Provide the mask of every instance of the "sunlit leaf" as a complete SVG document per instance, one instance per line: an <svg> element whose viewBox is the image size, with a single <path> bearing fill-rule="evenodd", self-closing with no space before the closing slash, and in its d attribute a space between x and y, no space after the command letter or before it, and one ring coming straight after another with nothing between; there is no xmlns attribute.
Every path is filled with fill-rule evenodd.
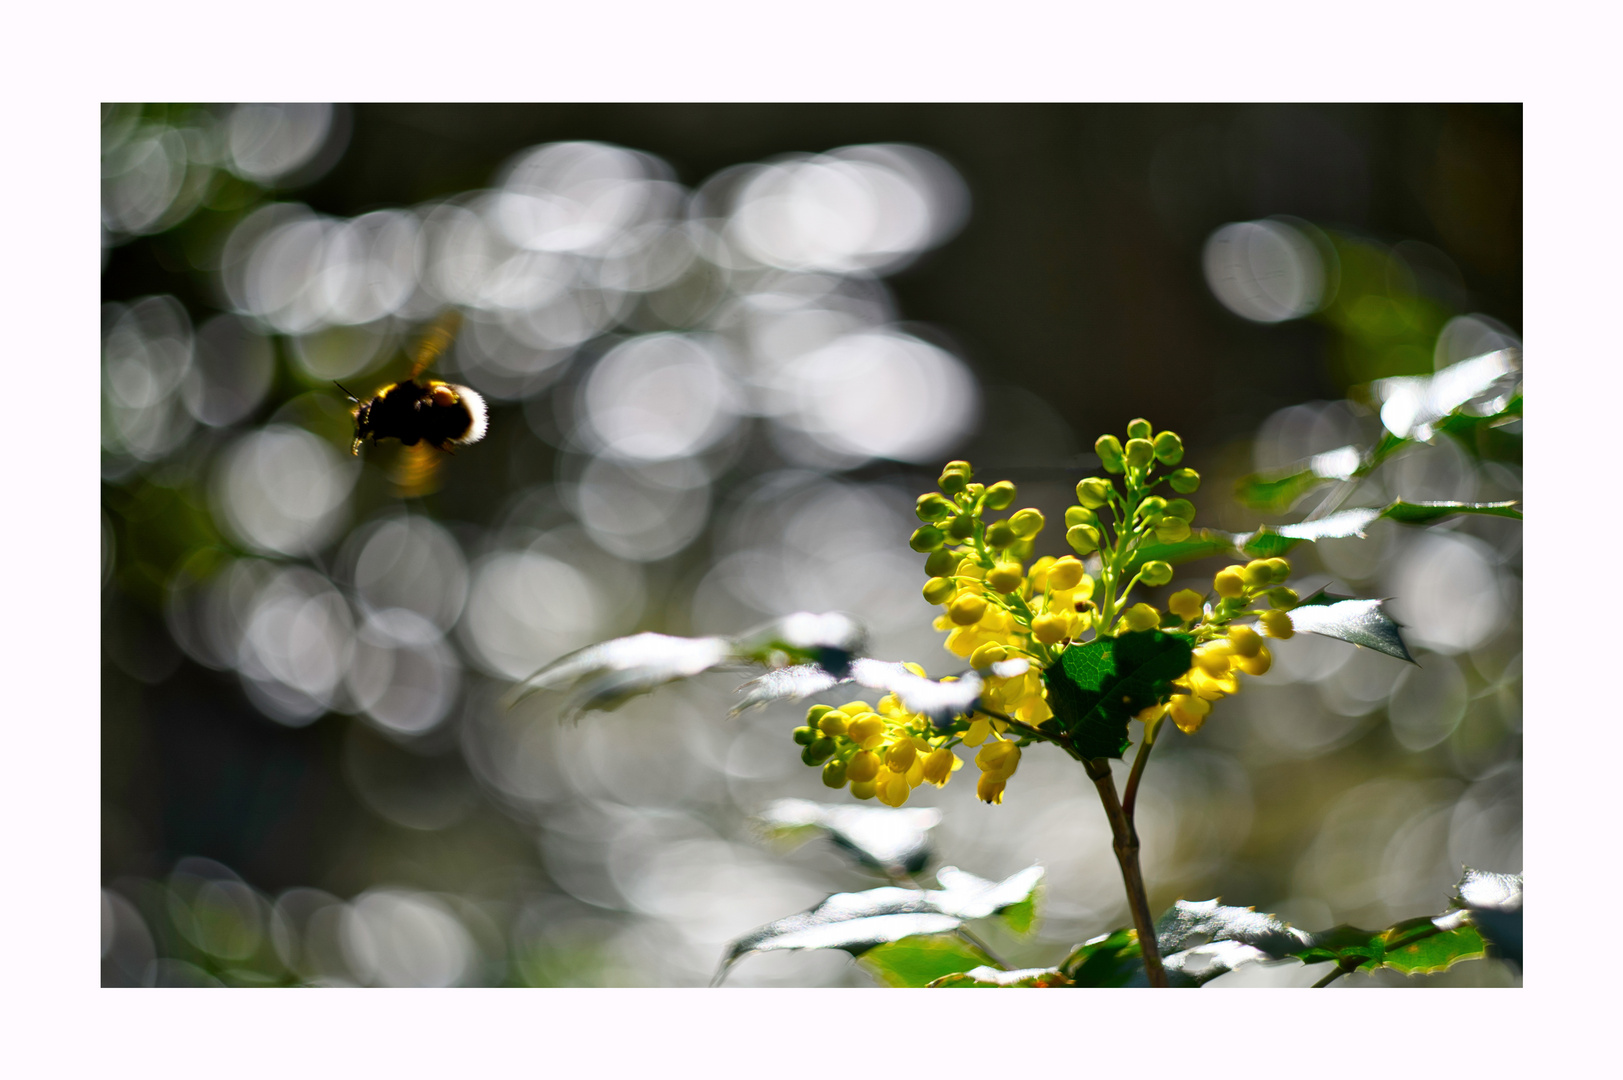
<svg viewBox="0 0 1623 1080"><path fill-rule="evenodd" d="M1520 966L1523 952L1523 878L1521 874L1511 875L1477 870L1467 867L1461 881L1456 887L1456 902L1469 911L1471 919L1486 940L1495 947L1498 954Z"/></svg>
<svg viewBox="0 0 1623 1080"><path fill-rule="evenodd" d="M861 955L857 962L886 985L897 987L921 987L941 984L939 979L956 977L960 973L985 969L988 956L956 933L914 936L876 946Z"/></svg>
<svg viewBox="0 0 1623 1080"><path fill-rule="evenodd" d="M738 659L728 639L717 637L685 638L655 633L644 633L587 646L546 666L515 688L510 700L515 704L538 691L577 687L564 712L571 715L591 709L611 709L634 696L673 680L689 677Z"/></svg>
<svg viewBox="0 0 1623 1080"><path fill-rule="evenodd" d="M941 889L927 890L888 886L857 893L836 893L809 910L770 923L732 942L714 981L718 985L732 965L751 953L780 950L838 948L858 957L876 946L916 935L935 935L955 930L967 921L996 915L1029 900L1043 877L1043 868L1034 865L1000 882L991 882L947 866L936 874Z"/></svg>
<svg viewBox="0 0 1623 1080"><path fill-rule="evenodd" d="M1413 663L1413 658L1399 632L1399 625L1384 609L1385 600L1346 598L1330 594L1321 589L1287 612L1295 630L1344 641Z"/></svg>
<svg viewBox="0 0 1623 1080"><path fill-rule="evenodd" d="M1033 968L1004 971L997 968L982 966L960 973L947 975L929 983L930 987L951 988L998 988L1021 987L1026 988L1069 987L1077 984L1056 968Z"/></svg>
<svg viewBox="0 0 1623 1080"><path fill-rule="evenodd" d="M972 670L950 680L932 680L910 672L900 663L858 657L850 662L847 676L839 679L816 665L802 665L770 671L744 684L745 698L732 710L734 714L776 701L802 698L847 682L894 694L905 708L941 722L972 711L979 701L984 684L980 675Z"/></svg>
<svg viewBox="0 0 1623 1080"><path fill-rule="evenodd" d="M574 688L563 714L572 716L591 709L611 710L626 700L671 681L720 667L755 663L777 668L796 663L824 673L823 685L830 685L849 674L853 657L862 646L866 635L859 623L840 613L817 614L802 612L775 619L734 638L715 637L685 638L646 632L589 646L554 661L520 683L508 697L512 705L538 691Z"/></svg>
<svg viewBox="0 0 1623 1080"><path fill-rule="evenodd" d="M1321 485L1350 479L1363 474L1371 464L1357 447L1346 446L1313 456L1301 467L1280 472L1252 474L1242 478L1236 485L1236 495L1244 503L1267 513L1284 513L1304 494Z"/></svg>
<svg viewBox="0 0 1623 1080"><path fill-rule="evenodd" d="M1430 439L1432 423L1469 405L1477 415L1491 415L1503 411L1514 393L1514 385L1521 372L1521 349L1507 348L1455 363L1430 376L1400 377L1379 380L1371 386L1371 395L1381 402L1381 421L1388 431L1401 438Z"/></svg>
<svg viewBox="0 0 1623 1080"><path fill-rule="evenodd" d="M756 816L769 837L797 842L815 834L824 834L864 865L890 875L916 874L924 868L933 856L931 831L941 820L941 812L933 808L895 808L821 804L802 799L779 799L770 804Z"/></svg>
<svg viewBox="0 0 1623 1080"><path fill-rule="evenodd" d="M1335 961L1350 970L1388 968L1411 975L1441 972L1455 963L1484 956L1482 939L1463 911L1402 921L1383 930L1371 931L1344 925L1316 933L1301 932L1273 916L1247 908L1225 906L1215 899L1201 902L1179 901L1157 921L1157 939L1170 980L1175 985L1199 985L1247 963L1296 959L1308 964Z"/></svg>
<svg viewBox="0 0 1623 1080"><path fill-rule="evenodd" d="M1127 733L1128 720L1145 708L1168 699L1172 681L1189 670L1193 648L1188 636L1148 629L1070 646L1060 655L1060 662L1043 671L1056 724L1085 758L1121 757L1129 744Z"/></svg>
<svg viewBox="0 0 1623 1080"><path fill-rule="evenodd" d="M1516 500L1476 503L1445 501L1410 502L1399 499L1386 507L1380 515L1407 525L1426 525L1457 514L1465 514L1496 516L1522 520L1523 514L1516 507Z"/></svg>

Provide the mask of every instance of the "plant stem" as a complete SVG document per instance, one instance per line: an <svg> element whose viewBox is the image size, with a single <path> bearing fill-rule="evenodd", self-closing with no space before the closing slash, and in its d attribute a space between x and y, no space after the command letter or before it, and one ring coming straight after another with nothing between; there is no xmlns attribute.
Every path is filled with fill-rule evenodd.
<svg viewBox="0 0 1623 1080"><path fill-rule="evenodd" d="M1011 964L1002 958L983 940L972 932L965 926L961 926L957 929L956 933L974 947L982 952L1004 971L1015 970Z"/></svg>
<svg viewBox="0 0 1623 1080"><path fill-rule="evenodd" d="M1134 824L1134 811L1139 785L1149 754L1153 747L1158 727L1162 720L1155 720L1145 725L1138 752L1135 756L1122 799L1122 808L1129 824Z"/></svg>
<svg viewBox="0 0 1623 1080"><path fill-rule="evenodd" d="M1342 960L1337 967L1313 984L1312 988L1322 988L1326 987L1339 978L1348 974L1359 966L1360 958L1349 957Z"/></svg>
<svg viewBox="0 0 1623 1080"><path fill-rule="evenodd" d="M1119 800L1107 758L1083 759L1084 767L1098 790L1113 832L1113 849L1117 857L1139 941L1148 982L1151 987L1165 987L1169 985L1160 957L1138 857L1139 841L1132 822Z"/></svg>

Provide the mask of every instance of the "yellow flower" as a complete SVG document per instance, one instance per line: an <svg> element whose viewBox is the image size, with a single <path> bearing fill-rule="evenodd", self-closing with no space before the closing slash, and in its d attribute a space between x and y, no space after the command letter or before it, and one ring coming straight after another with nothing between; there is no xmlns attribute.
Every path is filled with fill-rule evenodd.
<svg viewBox="0 0 1623 1080"><path fill-rule="evenodd" d="M1265 612L1258 618L1267 636L1283 640L1292 637L1295 633L1293 624L1287 612L1280 610L1270 610Z"/></svg>
<svg viewBox="0 0 1623 1080"><path fill-rule="evenodd" d="M1005 780L995 779L984 772L977 783L977 798L984 802L994 805L1001 804L1006 784Z"/></svg>

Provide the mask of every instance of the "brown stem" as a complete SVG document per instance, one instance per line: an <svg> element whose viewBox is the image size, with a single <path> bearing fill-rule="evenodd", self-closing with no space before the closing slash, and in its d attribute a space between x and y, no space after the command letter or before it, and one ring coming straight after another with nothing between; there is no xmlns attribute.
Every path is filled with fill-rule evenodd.
<svg viewBox="0 0 1623 1080"><path fill-rule="evenodd" d="M1113 849L1117 857L1140 945L1149 985L1153 987L1169 986L1157 945L1145 887L1138 859L1139 841L1132 822L1119 800L1107 758L1083 759L1083 765L1098 790L1113 832Z"/></svg>
<svg viewBox="0 0 1623 1080"><path fill-rule="evenodd" d="M1153 748L1156 731L1160 721L1152 721L1146 726L1123 793L1122 804L1123 811L1130 825L1134 823L1134 810L1141 778L1150 752Z"/></svg>

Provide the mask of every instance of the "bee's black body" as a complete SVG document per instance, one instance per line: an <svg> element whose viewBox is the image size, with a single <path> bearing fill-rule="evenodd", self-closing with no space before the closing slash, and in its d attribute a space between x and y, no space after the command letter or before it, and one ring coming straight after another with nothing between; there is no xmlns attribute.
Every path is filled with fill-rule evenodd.
<svg viewBox="0 0 1623 1080"><path fill-rule="evenodd" d="M474 441L484 432L484 403L465 388L437 381L405 381L389 385L372 398L355 405L356 449L364 440L396 439L406 446L414 446L421 441L442 450L449 450L451 444Z"/></svg>

